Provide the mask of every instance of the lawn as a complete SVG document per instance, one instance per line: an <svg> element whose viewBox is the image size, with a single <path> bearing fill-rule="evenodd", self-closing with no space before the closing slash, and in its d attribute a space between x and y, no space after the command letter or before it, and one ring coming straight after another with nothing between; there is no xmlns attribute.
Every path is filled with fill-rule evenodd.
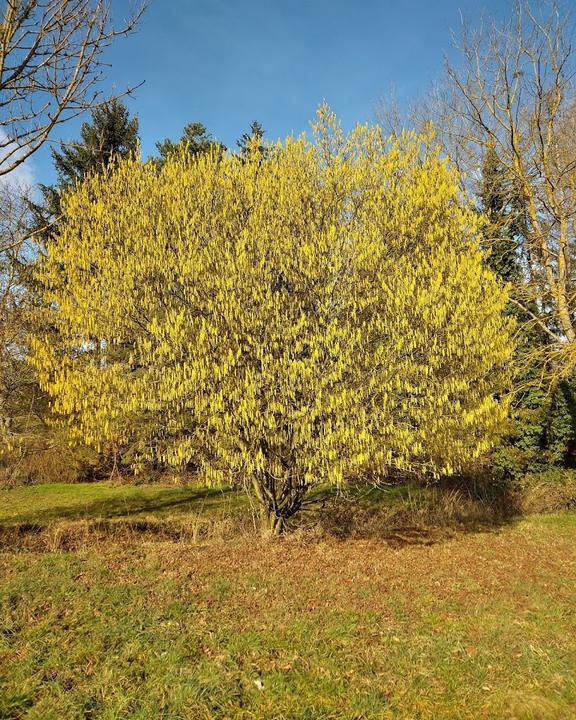
<svg viewBox="0 0 576 720"><path fill-rule="evenodd" d="M207 488L197 485L167 484L150 484L136 485L105 482L85 483L57 483L10 487L0 490L0 524L5 526L26 523L44 525L63 520L135 519L164 520L171 518L185 519L192 513L210 513L235 510L246 510L248 502L243 493L233 491L228 488ZM372 487L363 488L353 495L364 505L380 507L405 503L408 498L426 494L426 489L405 485L382 488ZM330 488L321 488L315 492L315 496L328 497L334 494Z"/></svg>
<svg viewBox="0 0 576 720"><path fill-rule="evenodd" d="M192 542L143 538L124 541L103 537L72 552L6 551L0 557L0 718L45 720L128 719L202 720L206 718L311 720L356 718L561 720L576 717L576 514L566 512L527 518L484 532L460 532L450 539L430 545L392 545L384 539L322 539L304 536L268 541L245 535L229 541ZM58 496L64 517L86 517L86 512L102 512L102 492L135 512L195 509L210 502L227 502L225 494L198 497L192 489L148 488L136 491L122 487L84 489L75 502L66 501L67 491L53 486L8 491L3 518L37 520L36 510L48 519Z"/></svg>
<svg viewBox="0 0 576 720"><path fill-rule="evenodd" d="M0 525L10 525L20 523L33 523L41 525L63 520L130 518L134 519L151 518L160 519L175 516L185 516L191 513L211 512L242 503L242 496L225 489L185 486L113 484L109 482L68 484L59 483L12 487L0 491Z"/></svg>

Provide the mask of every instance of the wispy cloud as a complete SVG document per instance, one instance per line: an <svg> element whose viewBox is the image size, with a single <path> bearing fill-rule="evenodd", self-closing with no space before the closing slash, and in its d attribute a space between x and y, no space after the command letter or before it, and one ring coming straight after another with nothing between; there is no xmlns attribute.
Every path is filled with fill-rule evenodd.
<svg viewBox="0 0 576 720"><path fill-rule="evenodd" d="M37 181L33 162L29 158L9 173L0 176L0 184L9 184L30 189L33 188ZM9 145L0 151L0 165L3 157L13 146ZM6 140L6 133L0 129L0 143Z"/></svg>

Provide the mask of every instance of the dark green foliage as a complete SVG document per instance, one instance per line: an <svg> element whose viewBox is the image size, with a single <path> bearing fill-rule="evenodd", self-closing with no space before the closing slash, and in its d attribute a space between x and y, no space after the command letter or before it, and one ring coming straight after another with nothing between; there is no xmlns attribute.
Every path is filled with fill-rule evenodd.
<svg viewBox="0 0 576 720"><path fill-rule="evenodd" d="M43 251L57 227L63 193L90 173L103 172L116 157L124 157L137 150L139 142L137 117L131 118L127 106L120 100L114 99L94 109L91 115L91 122L82 123L80 140L70 143L61 150L53 150L52 154L58 177L58 184L51 186L39 185L44 201L29 204L32 217L31 226L38 250ZM21 267L22 283L33 293L33 282L28 267Z"/></svg>
<svg viewBox="0 0 576 720"><path fill-rule="evenodd" d="M131 118L127 107L122 101L115 99L92 111L91 122L83 123L80 134L81 139L66 146L60 151L53 150L52 154L59 181L58 184L60 188L66 187L83 178L89 173L105 168L114 158L124 157L137 150L139 141L138 132L138 117Z"/></svg>
<svg viewBox="0 0 576 720"><path fill-rule="evenodd" d="M169 156L175 153L184 151L193 156L215 149L219 151L224 151L225 147L219 142L214 140L204 125L198 122L193 122L185 125L181 138L176 142L166 138L165 140L157 142L156 146L159 153L159 157L152 159L159 168L163 166Z"/></svg>
<svg viewBox="0 0 576 720"><path fill-rule="evenodd" d="M485 232L488 266L506 282L512 284L511 299L508 312L516 318L519 326L518 339L516 385L511 414L509 431L491 458L496 468L511 476L518 476L526 472L540 472L547 466L568 466L573 464L576 445L576 375L553 385L550 369L542 366L538 358L543 354L538 351L548 343L548 334L533 323L530 312L521 308L514 300L522 300L523 274L522 239L525 233L526 217L523 197L507 179L505 170L493 148L489 148L484 159L480 196L482 208L490 223Z"/></svg>
<svg viewBox="0 0 576 720"><path fill-rule="evenodd" d="M576 376L561 382L553 388L533 384L517 394L512 410L510 431L501 444L493 453L492 460L495 468L512 477L518 477L527 472L538 473L552 467L574 467L576 458Z"/></svg>
<svg viewBox="0 0 576 720"><path fill-rule="evenodd" d="M547 415L544 436L546 451L546 456L549 464L554 465L573 466L574 462L576 446L576 377L572 376L569 380L559 383L550 399L550 409Z"/></svg>
<svg viewBox="0 0 576 720"><path fill-rule="evenodd" d="M484 161L480 194L483 211L490 221L490 225L486 232L486 243L488 251L487 263L493 271L506 282L511 282L519 279L520 273L518 250L518 244L515 236L518 229L517 225L515 208L511 201L512 194L506 184L502 166L494 149L490 148L487 152Z"/></svg>
<svg viewBox="0 0 576 720"><path fill-rule="evenodd" d="M94 109L91 115L91 121L83 123L80 133L80 139L63 146L61 150L53 150L52 155L59 182L54 186L39 185L44 202L30 206L34 216L34 227L37 232L37 240L45 243L55 228L56 221L60 213L60 203L63 192L90 173L103 171L115 158L124 157L137 150L139 142L137 117L131 118L127 106L120 100L114 99Z"/></svg>
<svg viewBox="0 0 576 720"><path fill-rule="evenodd" d="M243 134L237 142L240 157L244 160L256 156L261 159L265 159L266 155L266 149L263 143L263 139L265 132L261 124L257 121L253 121L250 126L250 132Z"/></svg>

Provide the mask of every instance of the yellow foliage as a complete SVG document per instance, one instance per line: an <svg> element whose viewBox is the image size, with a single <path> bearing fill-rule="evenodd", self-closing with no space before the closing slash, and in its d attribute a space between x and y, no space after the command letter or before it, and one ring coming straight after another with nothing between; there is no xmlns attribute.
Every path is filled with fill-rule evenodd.
<svg viewBox="0 0 576 720"><path fill-rule="evenodd" d="M500 390L511 349L509 328L502 315L507 293L483 264L478 240L481 218L460 198L456 173L430 144L411 134L389 143L375 127L359 126L345 136L327 107L320 108L311 142L303 136L271 147L266 160L242 161L229 153L170 157L161 171L136 159L124 161L103 177L90 178L66 198L63 228L39 271L58 331L55 337L35 338L33 361L58 410L87 441L97 444L119 436L124 428L139 428L142 450L170 464L198 463L209 483L248 477L260 499L281 515L282 494L320 482L339 483L367 468L407 468L434 473L451 472L488 449L505 417L507 407L493 396Z"/></svg>

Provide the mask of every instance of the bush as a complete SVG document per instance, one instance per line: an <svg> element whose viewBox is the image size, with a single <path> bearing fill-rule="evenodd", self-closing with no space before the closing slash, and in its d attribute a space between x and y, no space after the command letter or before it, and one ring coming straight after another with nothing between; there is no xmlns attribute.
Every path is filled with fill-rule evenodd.
<svg viewBox="0 0 576 720"><path fill-rule="evenodd" d="M107 442L130 443L135 462L151 460L176 466L195 465L208 483L241 482L260 504L266 524L276 533L301 506L310 487L323 483L340 484L373 468L382 474L395 467L425 473L451 472L489 448L507 413L506 403L495 398L503 383L511 349L509 322L502 317L506 294L478 252L480 219L459 195L457 175L425 140L409 135L389 145L378 128L360 127L344 137L328 108L321 108L312 143L301 137L269 148L264 161L260 152L242 158L217 151L196 157L185 154L170 156L161 170L134 158L83 184L65 199L63 226L39 272L47 306L52 308L54 335L35 338L33 359L44 388L53 396L56 408L80 437L97 446Z"/></svg>

